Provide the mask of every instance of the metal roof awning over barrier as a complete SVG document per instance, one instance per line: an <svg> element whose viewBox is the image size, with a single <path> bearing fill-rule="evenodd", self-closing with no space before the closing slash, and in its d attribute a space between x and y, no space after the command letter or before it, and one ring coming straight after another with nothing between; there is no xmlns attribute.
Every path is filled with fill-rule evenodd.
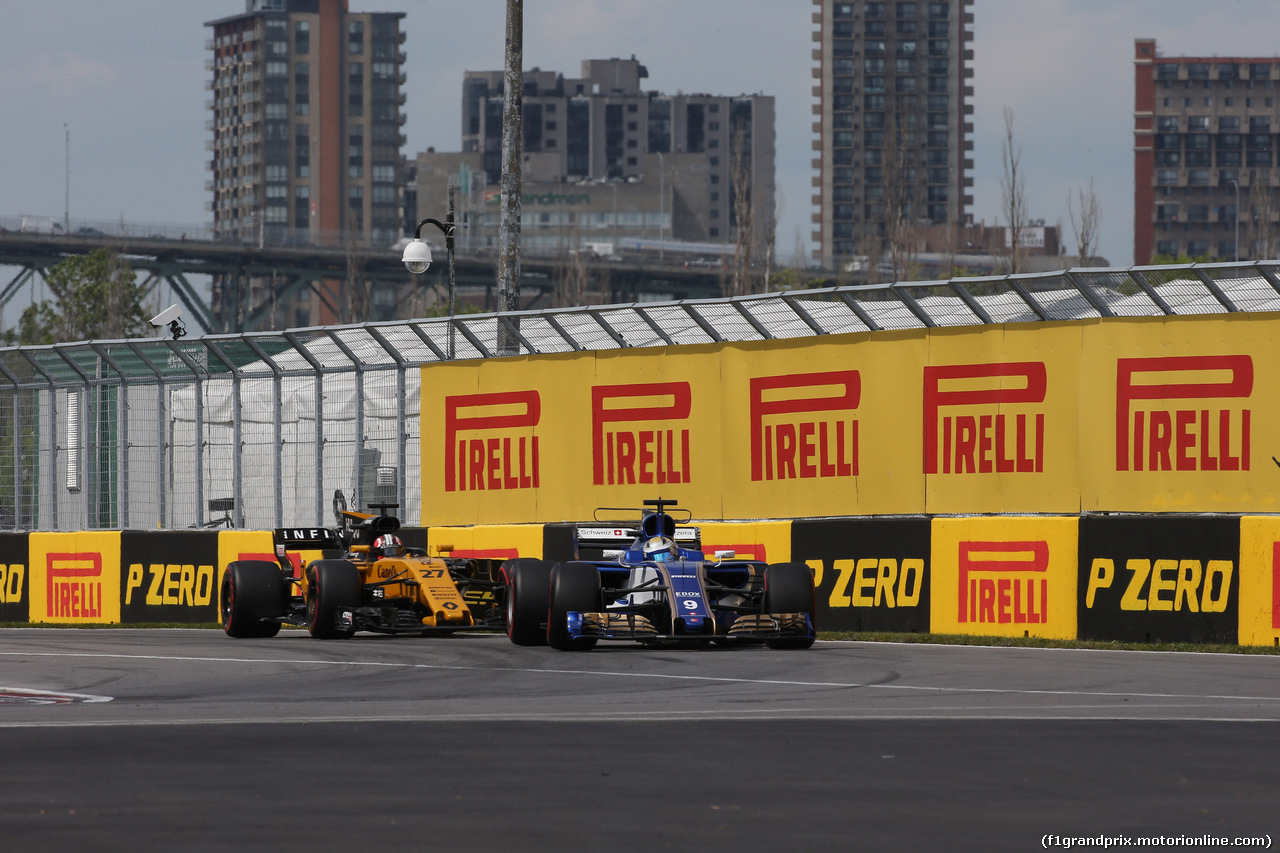
<svg viewBox="0 0 1280 853"><path fill-rule="evenodd" d="M186 338L96 341L0 349L0 529L52 530L189 527L210 524L211 506L234 502L231 523L263 527L327 523L332 496L339 490L366 504L375 499L400 503L402 516L413 520L420 511L417 433L419 365L442 361L533 354L799 338L861 332L1008 323L1280 310L1280 261L1114 268L1078 268L1058 272L822 288L717 299L608 305Z"/></svg>

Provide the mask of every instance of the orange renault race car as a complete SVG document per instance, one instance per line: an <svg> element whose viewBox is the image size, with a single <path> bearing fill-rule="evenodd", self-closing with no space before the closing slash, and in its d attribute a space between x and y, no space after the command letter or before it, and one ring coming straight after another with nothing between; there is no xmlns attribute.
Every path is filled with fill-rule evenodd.
<svg viewBox="0 0 1280 853"><path fill-rule="evenodd" d="M348 639L357 631L419 635L480 628L505 629L504 582L492 578L492 569L484 562L429 557L423 548L405 548L397 534L401 522L385 512L396 504L373 505L379 514L350 511L334 506L341 525L338 529L276 529L275 540L278 561L244 560L228 563L221 582L220 613L225 634L238 638L274 637L284 625L305 626L313 637L324 639ZM306 563L296 575L290 552L320 550L322 557Z"/></svg>

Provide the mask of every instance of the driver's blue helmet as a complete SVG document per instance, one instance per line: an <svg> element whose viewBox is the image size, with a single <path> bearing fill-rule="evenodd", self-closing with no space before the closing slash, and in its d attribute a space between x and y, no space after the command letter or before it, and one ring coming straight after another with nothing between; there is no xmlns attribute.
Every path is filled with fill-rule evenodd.
<svg viewBox="0 0 1280 853"><path fill-rule="evenodd" d="M645 542L643 548L646 560L657 562L670 561L678 559L679 554L677 546L671 539L656 535Z"/></svg>

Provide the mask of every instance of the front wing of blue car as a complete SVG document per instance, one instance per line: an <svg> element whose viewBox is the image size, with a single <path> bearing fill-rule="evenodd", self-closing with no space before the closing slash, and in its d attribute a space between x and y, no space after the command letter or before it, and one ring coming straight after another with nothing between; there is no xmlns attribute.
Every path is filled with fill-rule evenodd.
<svg viewBox="0 0 1280 853"><path fill-rule="evenodd" d="M590 612L570 611L567 615L568 633L571 638L651 642L710 640L730 640L748 642L760 642L783 639L808 639L817 636L809 613L739 614L725 629L712 617L676 617L671 633L660 633L650 619L643 615L631 612Z"/></svg>

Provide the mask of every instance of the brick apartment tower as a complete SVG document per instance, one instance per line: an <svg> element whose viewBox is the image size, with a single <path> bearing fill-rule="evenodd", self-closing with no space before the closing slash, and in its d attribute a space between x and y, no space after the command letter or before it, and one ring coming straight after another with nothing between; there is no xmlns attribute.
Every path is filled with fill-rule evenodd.
<svg viewBox="0 0 1280 853"><path fill-rule="evenodd" d="M1280 58L1200 57L1161 57L1152 38L1135 39L1134 174L1134 264L1147 264L1159 256L1227 261L1275 258L1280 211L1276 191L1280 184L1280 169L1275 168L1280 119L1276 89L1280 74Z"/></svg>
<svg viewBox="0 0 1280 853"><path fill-rule="evenodd" d="M973 0L934 0L873 2L869 0L813 0L815 81L814 176L814 258L829 270L851 257L877 255L884 249L887 139L893 134L901 146L906 180L910 186L910 219L917 224L960 226L969 220L972 159L972 50Z"/></svg>
<svg viewBox="0 0 1280 853"><path fill-rule="evenodd" d="M343 232L360 232L376 245L391 245L403 231L397 192L401 169L403 84L402 13L350 13L347 0L245 0L245 13L208 22L214 36L208 41L211 99L211 202L214 232L219 239L255 244L345 244Z"/></svg>

